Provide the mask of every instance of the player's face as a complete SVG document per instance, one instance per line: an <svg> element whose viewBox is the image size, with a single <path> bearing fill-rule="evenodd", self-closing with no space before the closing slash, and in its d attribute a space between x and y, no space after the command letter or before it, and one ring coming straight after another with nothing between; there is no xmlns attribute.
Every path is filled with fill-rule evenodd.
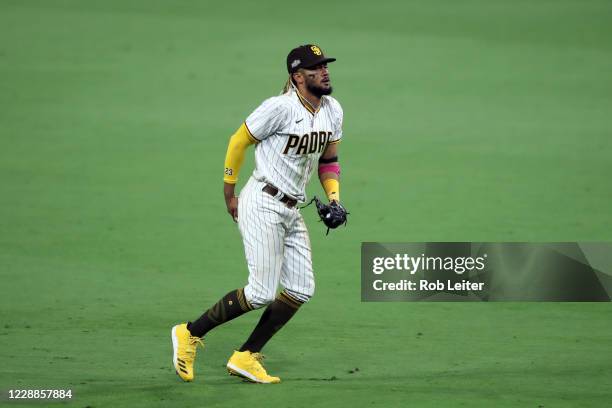
<svg viewBox="0 0 612 408"><path fill-rule="evenodd" d="M305 83L306 87L310 92L319 97L323 95L328 95L332 93L332 89L331 82L328 69L327 64L323 64L307 69L303 69L305 79Z"/></svg>

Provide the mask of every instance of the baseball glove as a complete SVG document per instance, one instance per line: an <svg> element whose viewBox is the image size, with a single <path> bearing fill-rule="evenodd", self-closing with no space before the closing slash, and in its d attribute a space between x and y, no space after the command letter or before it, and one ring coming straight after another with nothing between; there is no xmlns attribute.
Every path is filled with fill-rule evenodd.
<svg viewBox="0 0 612 408"><path fill-rule="evenodd" d="M325 205L319 198L315 196L308 205L309 205L314 201L316 205L317 211L321 221L328 227L326 235L328 235L330 229L334 229L344 224L345 226L347 223L347 216L349 213L342 205L335 201Z"/></svg>

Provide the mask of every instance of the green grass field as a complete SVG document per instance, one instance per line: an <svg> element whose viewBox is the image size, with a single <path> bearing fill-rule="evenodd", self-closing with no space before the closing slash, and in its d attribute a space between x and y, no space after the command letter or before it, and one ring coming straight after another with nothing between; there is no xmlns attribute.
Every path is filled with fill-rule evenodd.
<svg viewBox="0 0 612 408"><path fill-rule="evenodd" d="M19 388L73 388L71 407L277 407L603 407L612 405L612 308L604 303L360 303L360 242L366 241L612 241L612 3L608 1L437 1L275 2L116 1L0 1L0 390ZM284 379L279 386L246 385L227 375L224 365L232 350L244 341L262 312L254 312L213 331L198 359L196 383L181 383L171 367L170 327L178 322L193 319L229 290L245 285L247 274L239 232L226 213L222 193L222 167L228 137L262 100L279 92L286 78L284 60L291 47L313 41L339 60L330 66L336 96L345 109L344 140L339 150L343 168L342 197L351 214L348 227L326 236L312 209L304 210L311 233L317 281L316 297L266 347L268 370ZM241 179L244 183L252 168L252 150ZM321 188L313 181L308 192L320 194ZM2 401L8 407L28 404ZM37 402L31 406L63 406Z"/></svg>

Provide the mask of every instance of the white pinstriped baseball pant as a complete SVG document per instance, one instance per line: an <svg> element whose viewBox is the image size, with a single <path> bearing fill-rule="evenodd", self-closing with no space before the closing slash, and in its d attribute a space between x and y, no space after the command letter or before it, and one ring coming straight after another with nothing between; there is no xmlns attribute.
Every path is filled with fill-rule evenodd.
<svg viewBox="0 0 612 408"><path fill-rule="evenodd" d="M297 207L289 208L277 199L261 190L266 184L251 177L240 193L238 200L238 225L242 236L249 273L248 282L244 289L245 297L254 308L260 308L274 301L280 283L289 295L302 302L308 301L313 294L315 288L309 236L303 217Z"/></svg>

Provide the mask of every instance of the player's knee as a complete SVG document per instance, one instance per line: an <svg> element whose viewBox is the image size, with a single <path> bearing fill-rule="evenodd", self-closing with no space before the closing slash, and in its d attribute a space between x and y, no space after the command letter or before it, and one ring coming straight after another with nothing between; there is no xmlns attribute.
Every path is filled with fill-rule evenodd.
<svg viewBox="0 0 612 408"><path fill-rule="evenodd" d="M245 289L245 298L254 309L258 309L266 306L271 303L275 300L275 293L254 293L248 290L248 285Z"/></svg>
<svg viewBox="0 0 612 408"><path fill-rule="evenodd" d="M285 288L284 292L290 297L294 299L303 304L304 303L308 302L312 297L314 294L314 284L311 289L307 290L303 290L299 292L295 291Z"/></svg>
<svg viewBox="0 0 612 408"><path fill-rule="evenodd" d="M264 307L273 302L275 298L273 297L269 297L265 296L267 297L257 297L250 301L251 306L255 309L258 309Z"/></svg>

